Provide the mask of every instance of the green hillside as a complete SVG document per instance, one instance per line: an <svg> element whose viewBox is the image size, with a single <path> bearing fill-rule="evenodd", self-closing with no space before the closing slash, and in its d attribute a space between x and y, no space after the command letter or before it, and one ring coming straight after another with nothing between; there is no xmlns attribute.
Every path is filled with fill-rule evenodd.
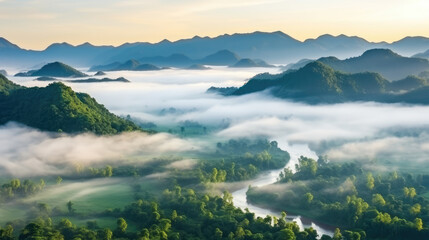
<svg viewBox="0 0 429 240"><path fill-rule="evenodd" d="M14 90L17 89L22 88L22 87L14 83L7 79L4 75L0 74L0 96L3 95L9 95L9 92Z"/></svg>
<svg viewBox="0 0 429 240"><path fill-rule="evenodd" d="M14 84L5 78L1 78L1 82L0 89L6 89L0 97L0 124L4 124L10 121L14 121L22 123L29 126L48 131L61 131L70 133L85 132L92 132L96 134L112 134L125 131L139 130L141 129L131 122L116 116L108 111L105 107L97 102L87 94L81 93L75 93L70 87L58 82L52 83L46 87L42 88L35 87L31 88L25 88Z"/></svg>

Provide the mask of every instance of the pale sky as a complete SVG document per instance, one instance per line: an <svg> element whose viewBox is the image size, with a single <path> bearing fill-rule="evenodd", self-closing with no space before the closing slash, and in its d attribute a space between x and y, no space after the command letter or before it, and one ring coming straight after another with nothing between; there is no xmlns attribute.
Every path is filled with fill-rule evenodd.
<svg viewBox="0 0 429 240"><path fill-rule="evenodd" d="M395 41L407 36L429 36L429 0L281 0L86 0L0 0L0 36L24 48L31 49L43 49L54 42L67 42L75 45L87 42L97 45L119 45L126 42L156 42L166 39L174 41L183 38L190 38L196 35L212 37L226 33L262 31L270 32L279 30L299 40L316 37L326 33L334 35L345 34L351 36L359 36L371 41Z"/></svg>

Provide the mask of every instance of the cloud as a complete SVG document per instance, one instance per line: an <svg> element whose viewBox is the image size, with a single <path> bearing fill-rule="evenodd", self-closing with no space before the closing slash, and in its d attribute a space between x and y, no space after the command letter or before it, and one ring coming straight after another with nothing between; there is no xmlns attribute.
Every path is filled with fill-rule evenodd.
<svg viewBox="0 0 429 240"><path fill-rule="evenodd" d="M268 71L276 73L279 69L233 69L216 67L207 71L190 71L173 69L153 72L129 72L125 71L108 73L108 77L125 76L131 83L115 83L69 84L76 91L87 92L114 113L122 115L129 114L146 122L154 122L160 130L178 129L180 122L191 120L207 127L209 135L203 137L197 136L189 140L205 146L232 138L263 136L279 142L279 146L286 150L290 150L290 144L301 144L308 145L318 154L328 154L337 159L380 159L381 155L387 158L405 158L409 155L424 162L429 146L429 138L420 133L429 131L429 106L394 104L386 104L371 102L361 102L334 104L309 105L271 97L266 92L233 97L224 97L214 94L204 93L211 86L241 86L245 81L259 72ZM29 86L41 86L48 83L19 79L20 83ZM122 155L113 150L112 155L119 159L123 156L128 156L129 152L125 151ZM172 108L177 110L170 114L162 114L162 110ZM391 155L388 150L389 146L396 146ZM406 144L411 144L412 154L407 149ZM123 145L134 145L124 140ZM96 149L102 149L102 146L92 146ZM304 156L309 151L303 151Z"/></svg>
<svg viewBox="0 0 429 240"><path fill-rule="evenodd" d="M178 154L185 151L197 150L198 146L191 142L186 140L180 139L168 134L162 133L150 135L145 133L135 132L127 133L111 136L97 136L90 134L68 135L61 135L59 136L29 128L14 123L10 123L0 128L0 170L5 174L16 176L58 175L68 172L71 168L85 166L99 165L108 163L113 164L127 163L142 164L156 156L174 154Z"/></svg>
<svg viewBox="0 0 429 240"><path fill-rule="evenodd" d="M343 144L343 145L329 149L325 152L331 160L387 160L395 162L413 162L418 164L424 162L429 163L429 149L428 145L429 141L429 136L425 133L415 137L394 137L392 136L383 138L369 139L365 139Z"/></svg>

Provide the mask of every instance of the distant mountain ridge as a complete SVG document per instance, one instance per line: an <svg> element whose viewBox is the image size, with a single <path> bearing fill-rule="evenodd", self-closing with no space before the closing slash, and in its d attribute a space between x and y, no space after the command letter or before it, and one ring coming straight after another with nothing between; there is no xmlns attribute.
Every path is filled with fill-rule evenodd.
<svg viewBox="0 0 429 240"><path fill-rule="evenodd" d="M429 59L429 48L427 51L413 55L413 57L424 58L425 58Z"/></svg>
<svg viewBox="0 0 429 240"><path fill-rule="evenodd" d="M240 56L235 53L225 49L211 54L200 59L192 59L182 54L174 54L167 57L161 57L143 58L139 61L132 59L123 63L119 62L115 62L104 65L100 65L92 66L88 71L109 71L132 70L136 71L141 70L160 70L162 69L152 64L156 63L164 67L177 67L189 69L189 66L193 66L194 70L200 70L207 69L200 66L209 65L219 66L240 67L275 67L262 60L256 59L241 58Z"/></svg>
<svg viewBox="0 0 429 240"><path fill-rule="evenodd" d="M138 61L134 59L132 59L122 63L118 62L110 63L112 64L94 66L89 69L89 71L141 71L156 71L161 70L163 69L154 65L145 63L143 64Z"/></svg>
<svg viewBox="0 0 429 240"><path fill-rule="evenodd" d="M328 34L322 35L315 39L308 39L304 41L299 41L280 31L270 33L258 32L246 33L226 34L215 37L195 37L172 42L167 40L156 43L139 42L123 44L117 47L109 46L94 46L88 43L75 46L65 43L56 43L41 51L28 50L22 49L4 39L0 43L0 64L7 66L31 66L42 62L63 61L79 67L86 67L114 62L122 62L132 59L142 59L162 56L166 58L174 54L182 54L194 59L200 59L212 53L225 49L236 53L244 58L263 59L272 63L287 63L306 58L315 59L325 56L335 56L339 58L347 58L372 48L388 48L402 55L409 56L429 49L429 38L421 37L407 37L392 43L381 42L377 43L371 42L359 37L342 35L334 36Z"/></svg>

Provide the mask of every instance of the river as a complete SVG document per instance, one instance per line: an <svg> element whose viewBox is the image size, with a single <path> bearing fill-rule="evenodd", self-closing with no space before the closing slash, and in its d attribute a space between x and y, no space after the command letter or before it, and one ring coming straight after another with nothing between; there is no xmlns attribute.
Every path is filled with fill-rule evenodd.
<svg viewBox="0 0 429 240"><path fill-rule="evenodd" d="M249 187L245 187L232 193L234 205L243 209L247 208L257 216L264 217L268 215L280 217L281 213L253 205L247 202L246 193ZM319 238L324 234L331 236L333 235L333 228L329 226L322 226L324 225L313 220L300 216L295 216L288 213L287 218L288 220L295 221L300 227L302 231L305 228L311 227L317 231L319 235ZM281 148L283 149L287 149L291 157L290 161L286 165L285 167L289 167L293 171L295 170L295 166L298 162L298 159L301 155L314 158L317 157L315 153L310 150L307 145L296 144ZM249 183L253 187L262 187L276 182L279 175L284 168L280 169L268 171L262 174L257 178Z"/></svg>

